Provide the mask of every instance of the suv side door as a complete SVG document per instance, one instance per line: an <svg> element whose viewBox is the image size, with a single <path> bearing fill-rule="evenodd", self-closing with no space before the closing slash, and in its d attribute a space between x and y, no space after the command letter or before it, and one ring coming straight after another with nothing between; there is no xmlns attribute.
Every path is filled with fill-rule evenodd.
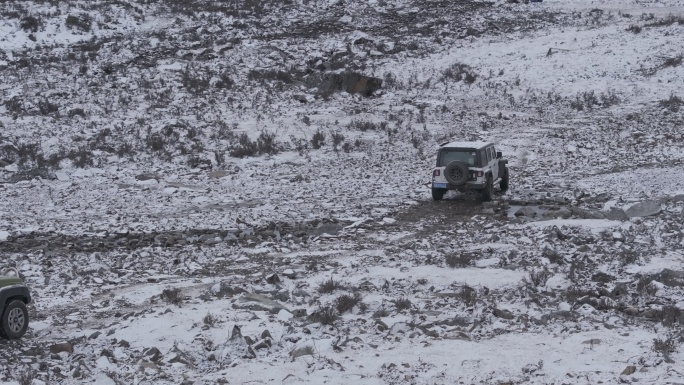
<svg viewBox="0 0 684 385"><path fill-rule="evenodd" d="M491 170L493 180L495 180L499 178L500 177L499 172L499 162L497 158L496 160L496 154L494 146L490 146L486 149L487 153L488 164Z"/></svg>

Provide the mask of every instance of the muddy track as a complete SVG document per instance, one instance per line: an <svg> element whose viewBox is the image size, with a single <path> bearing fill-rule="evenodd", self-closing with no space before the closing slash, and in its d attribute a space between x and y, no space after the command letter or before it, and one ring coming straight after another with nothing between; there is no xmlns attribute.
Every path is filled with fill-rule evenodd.
<svg viewBox="0 0 684 385"><path fill-rule="evenodd" d="M193 229L152 232L121 232L74 235L69 235L52 232L34 232L10 237L0 244L0 252L10 253L40 251L57 253L62 252L103 252L117 250L131 250L148 247L180 248L189 245L247 244L259 241L274 240L290 235L296 238L307 238L321 222L317 221L311 221L297 224L275 223L256 227L244 226L232 229Z"/></svg>

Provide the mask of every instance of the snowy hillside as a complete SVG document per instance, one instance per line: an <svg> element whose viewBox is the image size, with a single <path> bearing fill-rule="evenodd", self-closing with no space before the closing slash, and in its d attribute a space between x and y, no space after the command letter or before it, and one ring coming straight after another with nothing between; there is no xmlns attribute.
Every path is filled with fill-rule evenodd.
<svg viewBox="0 0 684 385"><path fill-rule="evenodd" d="M684 183L678 178L684 161L684 38L684 1L546 0L540 3L416 0L52 1L0 1L0 259L3 267L16 268L32 289L31 326L22 340L0 340L0 382L12 384L456 384L684 383ZM447 140L491 140L510 162L511 188L486 203L478 195L449 193L443 201L433 203L428 186L436 148Z"/></svg>

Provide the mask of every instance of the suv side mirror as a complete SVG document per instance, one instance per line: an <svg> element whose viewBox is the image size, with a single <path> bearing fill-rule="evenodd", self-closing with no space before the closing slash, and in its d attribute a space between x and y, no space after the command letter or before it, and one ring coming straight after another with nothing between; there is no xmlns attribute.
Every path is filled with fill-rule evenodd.
<svg viewBox="0 0 684 385"><path fill-rule="evenodd" d="M496 157L497 159L501 159L502 157L502 152L496 152Z"/></svg>

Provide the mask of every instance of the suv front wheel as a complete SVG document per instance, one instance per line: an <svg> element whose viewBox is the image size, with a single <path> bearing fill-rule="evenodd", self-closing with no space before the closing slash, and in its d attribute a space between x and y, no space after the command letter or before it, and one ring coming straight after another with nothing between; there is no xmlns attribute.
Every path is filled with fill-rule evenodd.
<svg viewBox="0 0 684 385"><path fill-rule="evenodd" d="M28 311L25 304L20 300L13 300L3 309L0 330L0 334L7 339L19 339L24 335L28 327L29 319Z"/></svg>

